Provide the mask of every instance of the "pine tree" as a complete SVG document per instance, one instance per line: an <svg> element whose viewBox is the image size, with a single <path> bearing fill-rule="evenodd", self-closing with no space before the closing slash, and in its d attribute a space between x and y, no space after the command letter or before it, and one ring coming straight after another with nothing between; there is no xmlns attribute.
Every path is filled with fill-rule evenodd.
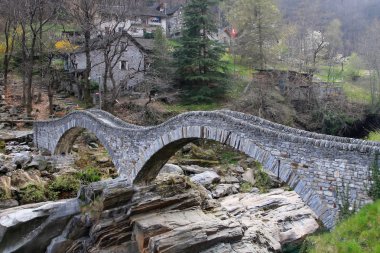
<svg viewBox="0 0 380 253"><path fill-rule="evenodd" d="M152 69L158 77L159 77L165 80L163 81L167 81L170 79L171 73L171 66L172 56L170 51L169 50L169 46L168 41L164 33L164 30L160 27L158 27L155 32L154 35L154 41L153 56Z"/></svg>
<svg viewBox="0 0 380 253"><path fill-rule="evenodd" d="M224 52L224 48L211 38L217 33L216 24L216 16L212 9L219 2L216 0L191 0L184 9L184 25L180 41L180 45L175 54L177 60L179 77L184 96L187 102L199 103L202 102L209 102L224 95L226 89L227 77L225 64L221 59Z"/></svg>

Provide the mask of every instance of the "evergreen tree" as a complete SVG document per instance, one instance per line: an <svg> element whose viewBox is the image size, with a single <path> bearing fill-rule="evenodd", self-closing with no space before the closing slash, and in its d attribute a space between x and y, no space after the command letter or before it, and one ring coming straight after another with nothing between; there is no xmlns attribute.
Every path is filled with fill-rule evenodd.
<svg viewBox="0 0 380 253"><path fill-rule="evenodd" d="M169 50L169 46L168 41L164 33L164 30L160 27L158 27L155 32L154 35L154 41L153 56L152 69L156 75L165 81L169 81L171 74L171 66L172 56L170 51Z"/></svg>
<svg viewBox="0 0 380 253"><path fill-rule="evenodd" d="M216 16L212 8L216 6L218 0L191 0L184 9L184 25L180 41L180 45L175 54L178 65L178 72L183 92L187 102L210 102L215 98L221 97L224 93L226 89L227 77L225 64L221 59L224 49L221 45L211 38L217 33L216 24Z"/></svg>

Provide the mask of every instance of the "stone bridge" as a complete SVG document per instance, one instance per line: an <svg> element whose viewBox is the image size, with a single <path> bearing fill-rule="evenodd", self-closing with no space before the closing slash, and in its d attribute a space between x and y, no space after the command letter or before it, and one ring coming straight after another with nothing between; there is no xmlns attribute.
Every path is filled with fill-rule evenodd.
<svg viewBox="0 0 380 253"><path fill-rule="evenodd" d="M75 140L83 130L87 130L95 134L108 151L118 171L120 177L126 178L130 184L139 184L146 183L154 179L162 167L175 152L188 143L198 139L206 139L220 142L244 153L261 163L266 171L276 175L298 193L306 204L310 206L327 228L333 227L338 213L338 205L342 199L342 195L348 190L350 203L360 205L370 202L367 191L370 184L369 175L369 167L374 160L376 153L380 151L380 143L318 134L292 128L278 124L250 115L226 110L209 112L190 112L179 115L158 126L145 127L129 124L101 110L75 111L61 119L34 123L34 142L38 148L47 150L55 154L63 155L69 153Z"/></svg>

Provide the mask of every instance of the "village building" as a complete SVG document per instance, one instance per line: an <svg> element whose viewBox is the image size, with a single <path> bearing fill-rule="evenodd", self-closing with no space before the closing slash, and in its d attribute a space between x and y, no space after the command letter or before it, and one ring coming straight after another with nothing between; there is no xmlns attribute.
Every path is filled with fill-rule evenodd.
<svg viewBox="0 0 380 253"><path fill-rule="evenodd" d="M128 34L124 33L113 42L110 47L111 54L116 55L112 59L111 65L114 66L113 71L113 77L120 90L120 95L123 95L127 92L143 82L149 63L148 56L153 48L153 41L148 39L134 38ZM78 94L79 92L78 82L83 78L86 67L86 57L84 49L81 48L67 56L65 62L65 69L71 78L70 77L71 82L69 86L72 92ZM97 38L92 43L92 47L90 55L91 59L91 70L89 78L91 79L92 83L97 83L99 87L103 87L105 70L106 66L104 52L104 45L101 39ZM108 77L106 87L112 89L113 85L110 78Z"/></svg>
<svg viewBox="0 0 380 253"><path fill-rule="evenodd" d="M122 7L118 6L113 6L112 8L108 8L104 9L99 17L98 16L99 21L97 22L99 25L100 31L105 34L109 33L111 29L115 30L117 32L125 32L136 38L153 38L154 31L160 26L166 34L167 32L167 23L168 17L165 13L165 9L160 7L143 7L137 8L132 11L121 11Z"/></svg>

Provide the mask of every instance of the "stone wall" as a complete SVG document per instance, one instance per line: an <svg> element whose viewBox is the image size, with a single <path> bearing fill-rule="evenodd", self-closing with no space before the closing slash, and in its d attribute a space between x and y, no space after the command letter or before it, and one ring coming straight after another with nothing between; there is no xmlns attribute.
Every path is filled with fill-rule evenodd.
<svg viewBox="0 0 380 253"><path fill-rule="evenodd" d="M198 139L205 139L214 140L232 147L261 162L265 170L276 175L298 193L306 204L307 203L328 228L333 227L338 211L337 207L341 200L341 193L348 187L351 204L360 206L371 201L367 194L367 188L370 184L368 168L373 161L376 152L380 151L379 143L312 133L280 125L252 116L240 113L228 111L200 112L192 112L179 115L158 126L148 127L135 126L124 122L107 113L96 110L75 112L59 120L36 123L34 129L34 140L38 148L44 148L53 153L68 153L80 129L86 129L96 134L101 143L105 146L118 170L120 177L125 178L130 184L135 183L141 184L149 182L155 178L161 168L174 153L189 142Z"/></svg>

